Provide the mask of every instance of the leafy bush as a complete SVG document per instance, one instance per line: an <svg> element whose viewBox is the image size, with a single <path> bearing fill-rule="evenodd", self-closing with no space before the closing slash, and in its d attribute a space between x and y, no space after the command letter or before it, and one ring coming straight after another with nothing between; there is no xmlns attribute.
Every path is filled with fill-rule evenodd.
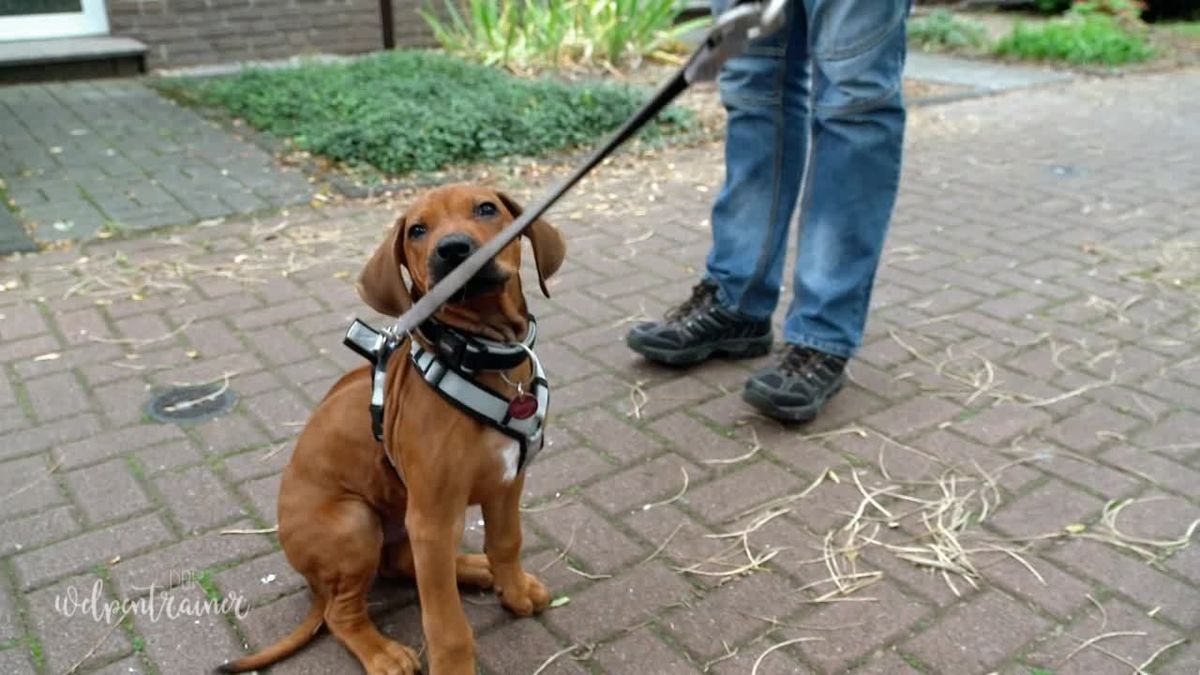
<svg viewBox="0 0 1200 675"><path fill-rule="evenodd" d="M1038 26L1030 26L1020 23L1015 25L1012 32L997 42L995 49L996 54L1034 60L1056 60L1076 64L1093 64L1116 65L1147 60L1154 54L1139 22L1131 23L1127 15L1112 15L1099 6L1113 3L1077 2L1065 16Z"/></svg>
<svg viewBox="0 0 1200 675"><path fill-rule="evenodd" d="M986 44L987 38L985 30L979 23L957 17L953 13L943 9L938 9L923 17L915 18L908 23L908 39L917 47L928 50L972 50L981 48Z"/></svg>
<svg viewBox="0 0 1200 675"><path fill-rule="evenodd" d="M549 80L528 80L432 52L387 52L339 64L312 64L293 69L249 70L233 76L206 80L190 79L163 85L177 96L224 108L259 129L293 140L298 147L349 165L369 164L388 173L437 170L453 163L541 153L584 144L616 128L647 99L638 89L604 83L570 84ZM663 112L646 133L653 135L691 124L688 112L673 108Z"/></svg>
<svg viewBox="0 0 1200 675"><path fill-rule="evenodd" d="M482 63L524 69L532 67L558 67L569 64L592 64L618 65L657 55L675 46L683 34L708 23L708 17L675 24L683 5L677 0L460 0L466 5L460 10L457 0L444 0L446 19L426 9L422 15L445 51Z"/></svg>

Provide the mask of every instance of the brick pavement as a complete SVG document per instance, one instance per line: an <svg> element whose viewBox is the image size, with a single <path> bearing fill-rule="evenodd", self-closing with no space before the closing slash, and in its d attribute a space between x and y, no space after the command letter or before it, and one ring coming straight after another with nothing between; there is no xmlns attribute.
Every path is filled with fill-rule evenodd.
<svg viewBox="0 0 1200 675"><path fill-rule="evenodd" d="M264 211L309 200L309 184L297 172L280 170L269 155L255 146L228 135L192 111L177 106L135 80L35 84L0 88L0 174L23 219L32 224L35 239L45 241L88 238L104 227L119 231L190 223Z"/></svg>
<svg viewBox="0 0 1200 675"><path fill-rule="evenodd" d="M1130 673L1195 673L1200 665L1200 548L1170 546L1200 514L1200 306L1200 245L1194 220L1200 192L1199 131L1191 120L1200 71L1069 85L914 111L904 186L864 350L852 366L853 382L810 429L786 430L752 416L737 398L740 384L755 363L717 363L685 372L655 368L631 356L618 341L631 317L659 312L685 292L703 258L707 204L720 177L719 146L674 149L644 160L615 160L555 212L572 248L551 300L534 300L544 328L543 355L557 387L550 447L529 472L526 561L571 602L535 620L512 620L486 594L466 596L484 672L496 675L539 673L936 673ZM285 214L0 263L0 666L6 672L196 673L247 646L260 647L289 630L308 607L305 591L269 534L223 534L271 527L278 475L299 424L340 371L358 361L338 343L349 317L364 313L348 282L386 225L390 209L356 206ZM98 581L105 599L142 597L152 582L176 602L235 593L252 607L247 617L129 617L117 627L63 612L61 598L88 595ZM184 428L152 424L140 412L149 388L172 382L220 381L226 376L240 400L232 415ZM421 641L414 591L406 585L380 584L372 609L387 633L415 644ZM324 636L273 673L357 672L343 648ZM931 570L928 562L958 541L972 570ZM470 515L467 544L481 543L477 514ZM517 186L527 196L546 179L526 177ZM742 530L746 539L708 536Z"/></svg>

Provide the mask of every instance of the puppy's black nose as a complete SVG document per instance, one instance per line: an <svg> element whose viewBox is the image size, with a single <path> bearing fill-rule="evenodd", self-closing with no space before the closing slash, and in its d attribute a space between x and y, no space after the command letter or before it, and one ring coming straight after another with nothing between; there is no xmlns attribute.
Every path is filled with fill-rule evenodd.
<svg viewBox="0 0 1200 675"><path fill-rule="evenodd" d="M439 240L435 248L435 253L438 258L447 263L455 264L460 263L476 250L477 246L473 238L465 234L456 233L448 235Z"/></svg>

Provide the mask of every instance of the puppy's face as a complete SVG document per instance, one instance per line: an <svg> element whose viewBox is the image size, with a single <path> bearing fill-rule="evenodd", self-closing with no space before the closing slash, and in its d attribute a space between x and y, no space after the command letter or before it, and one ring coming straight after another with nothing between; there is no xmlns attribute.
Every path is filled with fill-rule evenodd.
<svg viewBox="0 0 1200 675"><path fill-rule="evenodd" d="M413 204L403 217L398 234L416 291L423 293L443 279L485 242L495 236L514 219L515 215L507 210L500 195L491 189L470 186L451 186L427 192ZM506 284L520 270L521 250L519 241L514 241L471 278L454 300L460 302L503 292Z"/></svg>
<svg viewBox="0 0 1200 675"><path fill-rule="evenodd" d="M412 306L414 296L422 295L447 276L479 247L496 235L522 213L521 206L503 192L479 186L452 185L434 189L420 196L396 222L386 240L376 249L360 275L357 286L360 295L369 306L385 315L398 316ZM442 311L442 319L454 319L457 324L495 338L511 340L525 328L525 305L520 283L521 249L519 241L514 241L483 267ZM565 255L565 242L557 229L540 217L523 230L532 245L541 290L549 297L546 281L560 268ZM411 290L405 280L401 268L406 268L412 281Z"/></svg>

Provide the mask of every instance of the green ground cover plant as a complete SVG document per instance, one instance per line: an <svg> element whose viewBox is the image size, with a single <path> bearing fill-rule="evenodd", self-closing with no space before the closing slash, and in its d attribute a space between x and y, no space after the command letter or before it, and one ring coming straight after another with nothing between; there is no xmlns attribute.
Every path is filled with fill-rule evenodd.
<svg viewBox="0 0 1200 675"><path fill-rule="evenodd" d="M995 46L995 54L1037 61L1060 61L1073 64L1114 66L1148 60L1155 54L1144 27L1139 17L1140 4L1126 0L1093 0L1074 3L1062 17L1035 26L1017 22L1010 34L1000 39Z"/></svg>
<svg viewBox="0 0 1200 675"><path fill-rule="evenodd" d="M548 79L530 80L435 52L405 51L372 55L344 63L310 64L295 68L270 70L251 69L229 77L160 80L157 86L179 100L219 108L276 137L290 139L299 148L354 167L366 165L391 174L438 170L454 164L512 156L533 156L589 143L615 129L649 97L642 89L604 82L570 83ZM651 139L689 128L694 117L686 110L675 108L665 111L643 134Z"/></svg>

